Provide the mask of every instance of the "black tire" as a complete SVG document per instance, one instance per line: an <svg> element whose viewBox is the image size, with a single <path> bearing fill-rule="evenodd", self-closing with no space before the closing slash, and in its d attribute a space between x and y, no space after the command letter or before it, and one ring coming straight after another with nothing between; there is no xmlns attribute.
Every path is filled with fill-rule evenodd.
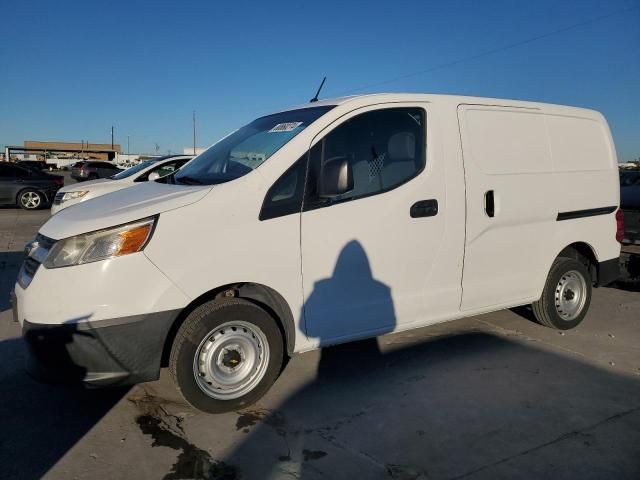
<svg viewBox="0 0 640 480"><path fill-rule="evenodd" d="M576 259L564 257L558 257L554 262L549 272L541 298L532 304L533 313L540 324L554 329L563 330L572 329L581 323L587 313L591 301L592 289L592 279L586 266ZM571 302L577 295L581 295L576 302L576 311L569 314L569 310L563 310L563 305L565 301ZM569 288L564 286L568 280L575 280L578 284L582 284L579 277L582 277L584 284L575 290L581 293L574 292ZM569 294L574 295L568 299Z"/></svg>
<svg viewBox="0 0 640 480"><path fill-rule="evenodd" d="M225 298L211 301L199 306L189 314L177 332L171 351L169 362L169 369L177 388L183 396L193 407L208 413L220 413L238 410L254 403L264 395L279 376L283 362L284 350L282 334L274 318L259 306L246 300L238 298ZM252 328L258 329L264 336L268 345L269 358L264 363L266 370L261 379L252 389L240 397L231 399L219 399L206 394L203 388L197 383L194 362L200 346L207 337L212 338L214 331L223 325L240 319Z"/></svg>
<svg viewBox="0 0 640 480"><path fill-rule="evenodd" d="M43 194L34 189L26 189L19 192L16 199L16 202L20 208L27 210L36 210L43 207L45 203L45 198Z"/></svg>

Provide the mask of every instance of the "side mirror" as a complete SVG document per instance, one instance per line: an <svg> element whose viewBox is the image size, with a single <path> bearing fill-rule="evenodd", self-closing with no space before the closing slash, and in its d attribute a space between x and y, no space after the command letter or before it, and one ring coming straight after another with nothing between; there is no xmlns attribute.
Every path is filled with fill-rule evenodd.
<svg viewBox="0 0 640 480"><path fill-rule="evenodd" d="M151 172L148 176L148 181L154 181L160 178L161 178L160 174L156 172Z"/></svg>
<svg viewBox="0 0 640 480"><path fill-rule="evenodd" d="M334 157L325 162L320 175L318 188L319 198L332 198L346 193L354 189L353 174L351 164L347 157Z"/></svg>

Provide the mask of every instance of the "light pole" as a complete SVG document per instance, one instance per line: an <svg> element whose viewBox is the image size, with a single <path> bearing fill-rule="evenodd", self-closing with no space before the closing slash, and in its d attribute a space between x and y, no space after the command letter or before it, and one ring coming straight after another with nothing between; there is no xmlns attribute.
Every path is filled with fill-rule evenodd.
<svg viewBox="0 0 640 480"><path fill-rule="evenodd" d="M127 135L127 155L129 162L130 160L130 137L131 136Z"/></svg>
<svg viewBox="0 0 640 480"><path fill-rule="evenodd" d="M196 120L195 111L193 111L193 155L196 155Z"/></svg>

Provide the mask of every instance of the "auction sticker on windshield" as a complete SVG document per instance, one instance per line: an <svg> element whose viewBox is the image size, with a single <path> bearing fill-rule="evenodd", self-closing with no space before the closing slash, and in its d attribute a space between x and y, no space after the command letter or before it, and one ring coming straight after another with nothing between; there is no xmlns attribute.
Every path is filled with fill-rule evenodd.
<svg viewBox="0 0 640 480"><path fill-rule="evenodd" d="M270 130L269 129L269 133L284 132L289 132L294 130L301 125L302 125L303 122L288 122L284 123L280 123L276 125Z"/></svg>

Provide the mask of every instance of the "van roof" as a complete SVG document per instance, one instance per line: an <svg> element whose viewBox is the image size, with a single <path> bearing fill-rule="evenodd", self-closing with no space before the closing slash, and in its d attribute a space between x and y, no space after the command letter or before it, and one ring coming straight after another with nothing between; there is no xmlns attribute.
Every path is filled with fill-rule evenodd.
<svg viewBox="0 0 640 480"><path fill-rule="evenodd" d="M574 114L580 113L582 117L586 114L590 117L600 114L594 110L578 107L539 102L509 99L443 94L407 93L372 93L323 99L316 102L293 106L282 110L286 111L321 106L336 106L350 104L357 106L365 106L380 103L403 102L442 102L462 104L474 104L504 106L509 106L519 108L539 109L543 108L548 111L565 111L572 110Z"/></svg>

